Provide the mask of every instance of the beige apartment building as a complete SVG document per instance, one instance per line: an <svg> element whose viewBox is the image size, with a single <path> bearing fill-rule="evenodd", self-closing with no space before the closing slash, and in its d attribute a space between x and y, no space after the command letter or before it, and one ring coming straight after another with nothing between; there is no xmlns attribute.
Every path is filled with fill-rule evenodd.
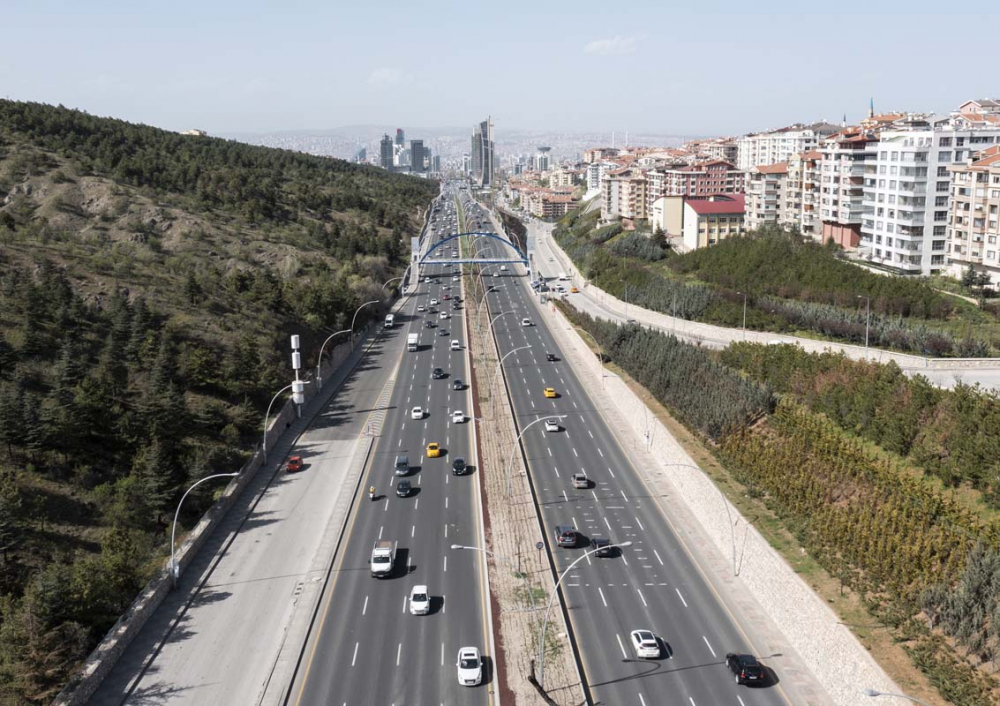
<svg viewBox="0 0 1000 706"><path fill-rule="evenodd" d="M960 277L965 269L971 265L976 271L988 273L994 285L1000 284L1000 242L1000 144L980 152L964 164L947 167L952 174L951 201L948 214L949 274Z"/></svg>
<svg viewBox="0 0 1000 706"><path fill-rule="evenodd" d="M833 241L847 250L856 250L861 240L864 211L865 179L870 170L874 170L878 154L879 132L862 128L847 128L821 141L819 151L822 156L819 199L819 210L821 222L820 237L822 242Z"/></svg>
<svg viewBox="0 0 1000 706"><path fill-rule="evenodd" d="M788 175L788 162L781 162L770 165L760 165L747 172L746 193L746 226L748 230L755 230L768 223L778 223L782 214L782 205L785 199L786 183Z"/></svg>
<svg viewBox="0 0 1000 706"><path fill-rule="evenodd" d="M820 221L817 215L817 206L820 180L821 153L816 149L792 155L787 162L788 169L783 198L779 205L778 222L789 227L796 226L804 236L815 239L819 239Z"/></svg>
<svg viewBox="0 0 1000 706"><path fill-rule="evenodd" d="M637 170L626 169L606 174L601 183L602 191L602 220L609 220L617 218L630 220L643 219L647 218L646 197L646 191L647 183L645 174Z"/></svg>

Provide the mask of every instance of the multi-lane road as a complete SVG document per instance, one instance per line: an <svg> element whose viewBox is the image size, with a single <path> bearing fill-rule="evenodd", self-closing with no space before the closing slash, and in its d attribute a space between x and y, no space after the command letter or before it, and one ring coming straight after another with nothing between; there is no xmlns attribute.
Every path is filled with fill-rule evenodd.
<svg viewBox="0 0 1000 706"><path fill-rule="evenodd" d="M742 706L791 703L780 687L750 689L738 686L724 663L726 652L753 652L752 643L678 540L634 467L609 430L596 406L563 357L540 315L527 278L519 272L492 277L493 266L485 280L494 287L488 297L491 317L508 311L493 326L501 355L530 344L531 349L514 353L504 362L504 372L519 430L549 415L567 415L558 432L545 432L543 423L526 430L522 440L548 539L560 574L585 551L591 538L607 538L616 543L633 543L613 558L586 558L567 575L562 585L590 689L596 703L647 706L664 702L692 706ZM658 660L637 660L630 638L631 630L649 629L660 638L665 657ZM578 548L559 548L554 533L557 525L574 526L580 535ZM571 481L574 473L585 473L592 481L589 489L575 489ZM554 387L559 397L546 399L542 390ZM556 355L556 361L547 361L548 352ZM527 317L533 325L521 325Z"/></svg>
<svg viewBox="0 0 1000 706"><path fill-rule="evenodd" d="M494 704L493 664L483 554L449 549L452 544L482 546L482 523L474 449L463 309L452 308L456 296L461 297L461 281L445 266L433 265L420 272L426 278L411 295L389 336L419 335L419 351L402 353L388 410L363 487L375 486L377 499L369 500L366 492L356 506L293 684L289 704L336 706L359 704ZM475 646L483 655L483 685L469 688L458 684L456 660L460 647ZM369 563L374 541L388 541L394 544L396 568L391 578L372 578ZM437 202L437 216L427 234L433 242L453 233L453 196L447 190ZM410 615L408 602L412 587L426 584L432 598L430 615ZM396 497L395 458L406 454L411 468L406 478L414 488L410 497ZM453 475L451 466L457 457L474 467L468 475ZM439 458L427 458L427 444L438 443L445 453ZM423 408L423 418L412 418L412 407ZM431 377L435 367L444 370L442 379ZM464 412L464 422L452 419L455 411ZM456 378L464 384L455 390Z"/></svg>

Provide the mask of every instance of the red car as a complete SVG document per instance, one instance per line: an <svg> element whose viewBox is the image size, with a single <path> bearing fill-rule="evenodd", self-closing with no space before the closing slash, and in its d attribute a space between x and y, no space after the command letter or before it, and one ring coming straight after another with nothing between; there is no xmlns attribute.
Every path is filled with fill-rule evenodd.
<svg viewBox="0 0 1000 706"><path fill-rule="evenodd" d="M292 473L301 471L303 467L302 459L301 456L291 456L287 461L285 467L286 472Z"/></svg>

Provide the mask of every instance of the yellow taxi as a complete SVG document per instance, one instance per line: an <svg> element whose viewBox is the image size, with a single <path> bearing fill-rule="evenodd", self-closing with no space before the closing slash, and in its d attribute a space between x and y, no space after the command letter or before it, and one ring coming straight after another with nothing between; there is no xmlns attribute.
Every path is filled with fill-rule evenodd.
<svg viewBox="0 0 1000 706"><path fill-rule="evenodd" d="M570 288L570 292L573 293L578 293L579 291L577 287L573 286Z"/></svg>
<svg viewBox="0 0 1000 706"><path fill-rule="evenodd" d="M435 458L441 456L441 450L439 444L432 442L427 445L426 450L426 454L428 458Z"/></svg>
<svg viewBox="0 0 1000 706"><path fill-rule="evenodd" d="M550 387L545 387L543 393L544 393L544 397L549 398L556 398L557 396L555 389Z"/></svg>

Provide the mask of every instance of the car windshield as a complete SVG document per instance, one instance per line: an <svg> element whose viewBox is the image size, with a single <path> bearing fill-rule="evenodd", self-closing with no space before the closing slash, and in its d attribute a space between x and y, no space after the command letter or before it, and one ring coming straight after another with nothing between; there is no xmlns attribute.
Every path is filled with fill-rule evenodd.
<svg viewBox="0 0 1000 706"><path fill-rule="evenodd" d="M373 558L373 564L385 564L389 563L389 558L385 556L377 556Z"/></svg>
<svg viewBox="0 0 1000 706"><path fill-rule="evenodd" d="M426 602L427 598L426 594L422 593L414 593L411 599L415 602Z"/></svg>
<svg viewBox="0 0 1000 706"><path fill-rule="evenodd" d="M460 665L462 669L475 669L478 665L478 660L472 657L465 656L461 660Z"/></svg>

